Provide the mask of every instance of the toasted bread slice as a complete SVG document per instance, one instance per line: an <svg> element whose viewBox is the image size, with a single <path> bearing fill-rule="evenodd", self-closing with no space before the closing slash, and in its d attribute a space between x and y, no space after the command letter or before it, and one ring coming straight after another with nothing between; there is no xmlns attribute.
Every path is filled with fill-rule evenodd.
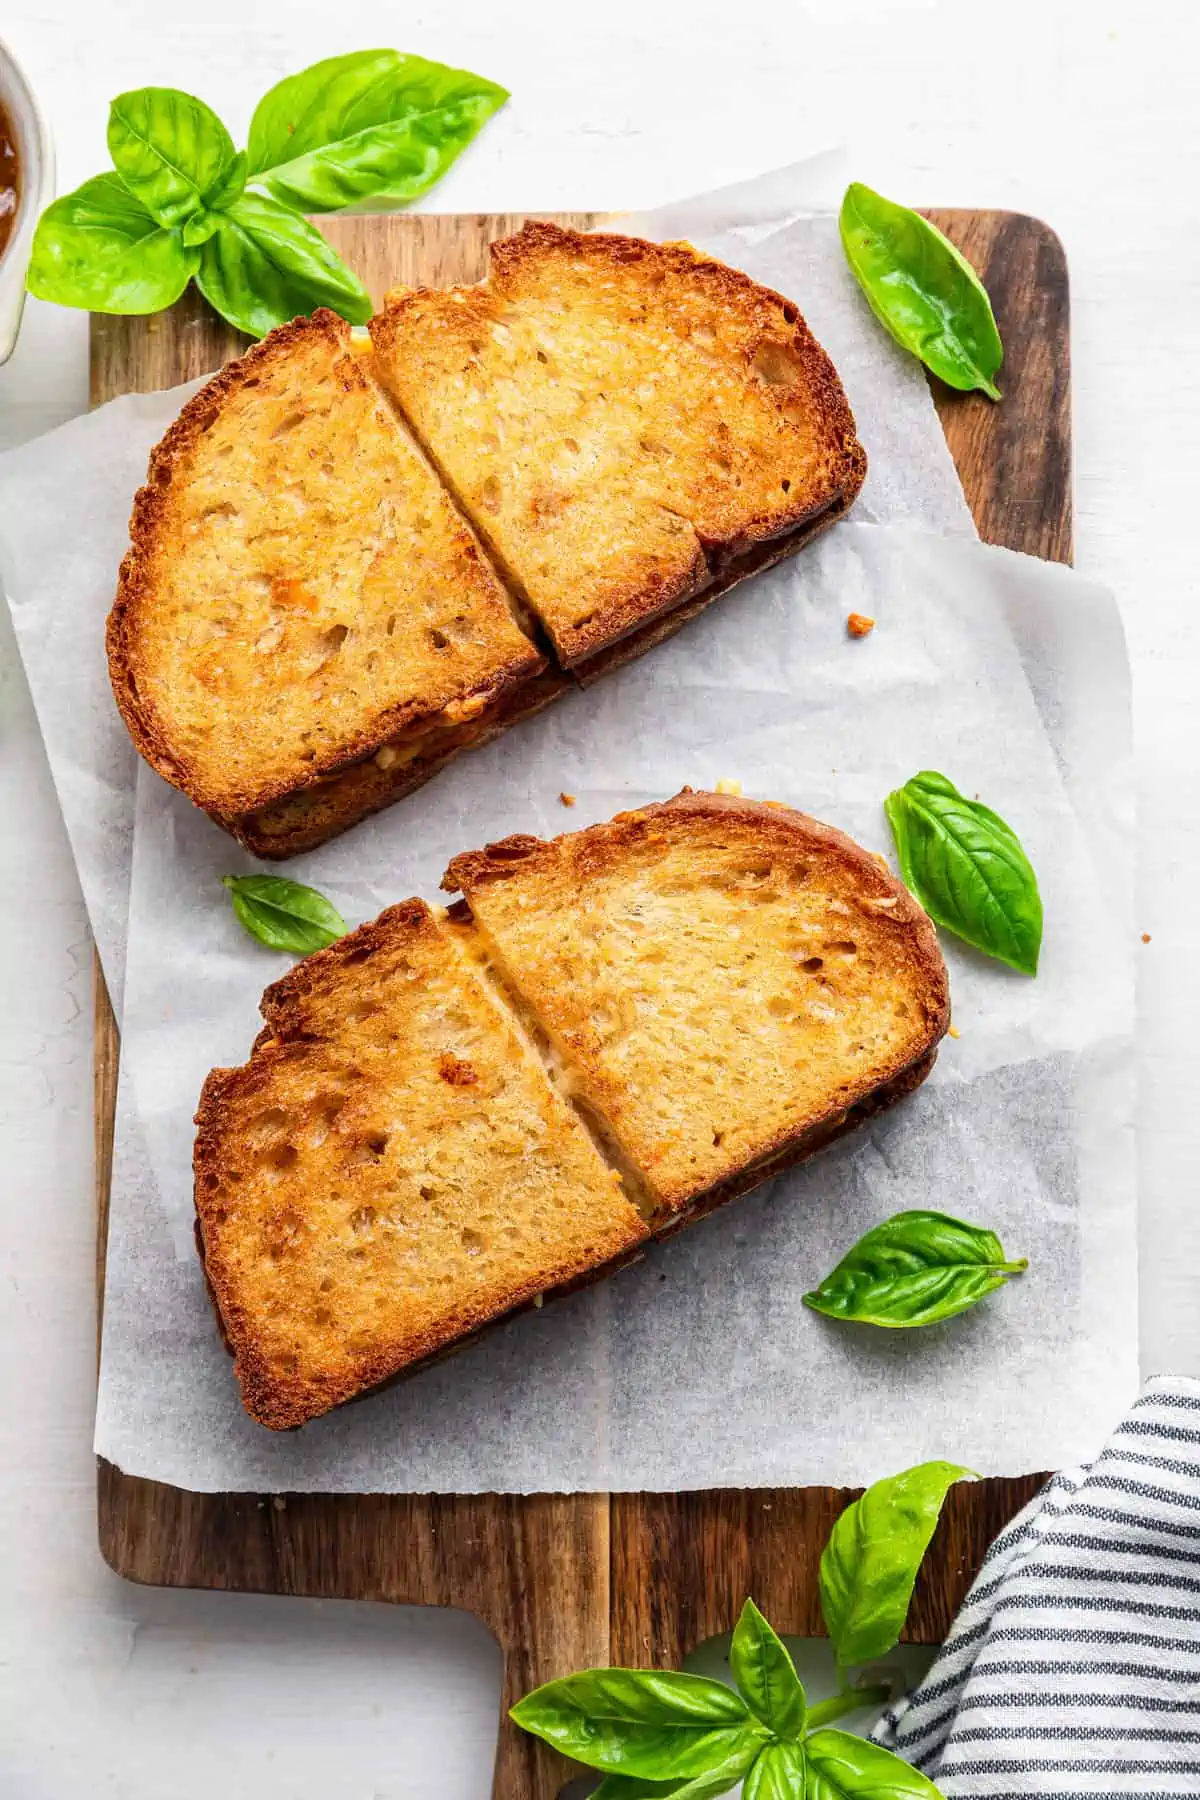
<svg viewBox="0 0 1200 1800"><path fill-rule="evenodd" d="M541 621L563 666L575 667L724 579L740 560L750 566L762 545L801 538L820 517L844 512L862 484L866 463L837 374L791 302L690 248L530 223L519 235L492 246L489 280L472 288L396 291L370 326L377 371L520 599Z"/></svg>
<svg viewBox="0 0 1200 1800"><path fill-rule="evenodd" d="M499 980L560 1063L566 1090L598 1125L619 1166L635 1170L656 1213L670 1217L702 1204L707 1193L825 1133L849 1110L930 1059L950 1020L946 973L930 920L881 862L837 831L789 809L727 796L685 792L673 800L552 841L515 837L453 860L442 885L463 893Z"/></svg>
<svg viewBox="0 0 1200 1800"><path fill-rule="evenodd" d="M542 1293L634 1251L648 1229L572 1111L549 1084L537 1055L443 924L419 901L412 899L302 963L263 997L266 1025L246 1066L211 1073L199 1102L195 1159L197 1220L204 1264L250 1414L272 1429L297 1426Z"/></svg>
<svg viewBox="0 0 1200 1800"><path fill-rule="evenodd" d="M246 1066L212 1072L200 1100L195 1158L198 1245L250 1415L272 1428L292 1427L417 1365L519 1307L599 1278L636 1254L649 1237L664 1237L818 1150L917 1087L932 1066L949 1014L945 971L930 922L878 860L832 829L785 808L686 791L674 800L550 842L520 836L455 859L444 884L467 894L442 918L412 899L306 961L264 996L265 1027Z"/></svg>
<svg viewBox="0 0 1200 1800"><path fill-rule="evenodd" d="M438 479L351 349L349 327L329 311L278 329L194 396L152 456L147 484L138 495L108 634L110 672L119 706L139 750L158 771L221 821L260 808L373 753L412 727L456 726L544 668L546 661L516 623L504 589Z"/></svg>

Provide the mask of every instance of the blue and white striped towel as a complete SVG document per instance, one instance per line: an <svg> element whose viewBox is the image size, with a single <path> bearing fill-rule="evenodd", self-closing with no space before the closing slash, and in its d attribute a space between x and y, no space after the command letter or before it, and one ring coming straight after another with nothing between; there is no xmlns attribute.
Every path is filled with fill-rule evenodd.
<svg viewBox="0 0 1200 1800"><path fill-rule="evenodd" d="M1200 1796L1200 1382L1159 1378L1152 1380L1094 1464L1058 1474L996 1540L933 1668L917 1691L886 1714L873 1735L934 1779L948 1800L966 1796L1086 1800L1180 1800Z"/></svg>

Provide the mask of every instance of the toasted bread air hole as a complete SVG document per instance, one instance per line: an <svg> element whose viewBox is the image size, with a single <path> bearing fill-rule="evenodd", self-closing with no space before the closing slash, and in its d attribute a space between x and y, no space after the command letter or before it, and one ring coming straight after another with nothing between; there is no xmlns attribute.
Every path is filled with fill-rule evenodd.
<svg viewBox="0 0 1200 1800"><path fill-rule="evenodd" d="M800 358L791 347L774 341L768 341L759 347L753 359L752 366L755 374L769 387L791 387L799 380L803 366Z"/></svg>
<svg viewBox="0 0 1200 1800"><path fill-rule="evenodd" d="M316 640L316 648L324 661L333 657L342 649L350 635L350 627L344 624L337 624L320 633Z"/></svg>
<svg viewBox="0 0 1200 1800"><path fill-rule="evenodd" d="M294 1167L298 1160L299 1152L295 1144L289 1141L276 1144L264 1151L260 1160L262 1166L268 1173L282 1174Z"/></svg>

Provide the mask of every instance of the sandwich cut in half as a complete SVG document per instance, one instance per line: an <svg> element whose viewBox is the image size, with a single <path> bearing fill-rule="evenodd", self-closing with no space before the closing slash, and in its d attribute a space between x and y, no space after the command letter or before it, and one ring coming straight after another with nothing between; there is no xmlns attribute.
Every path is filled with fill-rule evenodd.
<svg viewBox="0 0 1200 1800"><path fill-rule="evenodd" d="M837 831L781 806L688 792L553 842L517 836L454 859L443 886L463 896L441 916L410 900L302 963L263 999L267 1025L243 1068L213 1071L201 1097L194 1162L198 1242L248 1412L268 1427L292 1427L403 1372L517 1308L606 1274L659 1238L795 1163L916 1087L929 1071L950 1018L946 974L930 920L877 859Z"/></svg>
<svg viewBox="0 0 1200 1800"><path fill-rule="evenodd" d="M371 326L373 348L356 347L345 324L328 311L280 328L196 394L155 451L135 508L107 638L113 692L137 748L154 768L260 856L280 859L311 848L418 786L455 756L656 643L738 579L787 555L846 511L862 484L866 463L838 377L791 302L685 246L568 232L540 223L492 247L490 277L477 287L396 292Z"/></svg>

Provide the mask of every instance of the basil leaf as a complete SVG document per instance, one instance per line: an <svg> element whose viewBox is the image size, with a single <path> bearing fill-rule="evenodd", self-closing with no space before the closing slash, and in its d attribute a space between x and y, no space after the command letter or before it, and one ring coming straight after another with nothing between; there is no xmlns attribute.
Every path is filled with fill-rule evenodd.
<svg viewBox="0 0 1200 1800"><path fill-rule="evenodd" d="M589 1670L540 1686L517 1703L509 1714L518 1725L585 1765L608 1772L669 1782L713 1773L744 1758L743 1771L767 1737L765 1730L750 1718L744 1701L724 1684L691 1674L614 1668Z"/></svg>
<svg viewBox="0 0 1200 1800"><path fill-rule="evenodd" d="M742 1800L804 1800L806 1789L806 1756L804 1746L797 1742L780 1742L766 1747L752 1767L743 1785Z"/></svg>
<svg viewBox="0 0 1200 1800"><path fill-rule="evenodd" d="M838 1730L826 1729L813 1734L805 1741L806 1767L805 1800L940 1800L939 1790L927 1777L889 1751L865 1739Z"/></svg>
<svg viewBox="0 0 1200 1800"><path fill-rule="evenodd" d="M178 227L211 202L211 196L225 192L236 157L232 138L215 113L198 98L174 89L149 87L122 94L111 103L107 139L114 166L127 190L166 228Z"/></svg>
<svg viewBox="0 0 1200 1800"><path fill-rule="evenodd" d="M797 1675L791 1656L771 1626L752 1601L747 1598L732 1638L730 1663L737 1686L754 1715L779 1738L799 1737L804 1728L806 1708L805 1691Z"/></svg>
<svg viewBox="0 0 1200 1800"><path fill-rule="evenodd" d="M223 876L222 883L230 892L234 913L247 932L269 948L304 956L327 946L347 933L346 921L327 899L317 891L285 878L265 875Z"/></svg>
<svg viewBox="0 0 1200 1800"><path fill-rule="evenodd" d="M606 1775L589 1800L713 1800L717 1796L729 1793L735 1783L754 1767L761 1745L756 1741L741 1752L702 1774L683 1780L656 1781L612 1774Z"/></svg>
<svg viewBox="0 0 1200 1800"><path fill-rule="evenodd" d="M263 194L243 193L220 218L219 227L203 246L196 283L214 308L239 329L259 338L279 324L327 306L354 323L363 324L373 312L369 294L315 227L296 212Z"/></svg>
<svg viewBox="0 0 1200 1800"><path fill-rule="evenodd" d="M432 187L481 128L508 98L507 90L474 74L389 49L332 57L280 82L261 99L252 119L248 146L252 180L277 198L311 213L336 210L369 201L409 202Z"/></svg>
<svg viewBox="0 0 1200 1800"><path fill-rule="evenodd" d="M187 219L183 226L183 242L189 246L202 244L215 234L222 221L222 215L237 199L245 187L247 163L246 152L238 152L221 183L202 208Z"/></svg>
<svg viewBox="0 0 1200 1800"><path fill-rule="evenodd" d="M943 774L924 770L887 797L885 810L895 838L904 881L935 922L977 948L1025 974L1036 975L1043 930L1043 911L1036 876L1015 833L1000 817L978 801L966 799Z"/></svg>
<svg viewBox="0 0 1200 1800"><path fill-rule="evenodd" d="M35 232L27 278L28 291L40 299L110 314L145 314L171 305L182 293L198 265L199 253L184 246L179 232L164 230L126 189L116 174L110 172L90 179L73 192L53 202L42 214Z"/></svg>
<svg viewBox="0 0 1200 1800"><path fill-rule="evenodd" d="M1002 398L992 379L1001 365L1003 350L988 296L973 268L941 232L916 212L887 200L860 182L849 185L840 212L840 232L847 259L875 315L896 340L954 389L980 389L995 401Z"/></svg>
<svg viewBox="0 0 1200 1800"><path fill-rule="evenodd" d="M935 1460L875 1483L837 1518L821 1559L819 1577L823 1617L840 1666L860 1664L885 1655L897 1642L906 1617L919 1567L936 1527L946 1493L956 1481L971 1476L970 1470Z"/></svg>
<svg viewBox="0 0 1200 1800"><path fill-rule="evenodd" d="M968 1309L1028 1266L1026 1259L1006 1262L1000 1241L993 1232L933 1211L904 1210L866 1232L815 1290L802 1296L806 1305L825 1316L891 1328L910 1328L946 1320Z"/></svg>

